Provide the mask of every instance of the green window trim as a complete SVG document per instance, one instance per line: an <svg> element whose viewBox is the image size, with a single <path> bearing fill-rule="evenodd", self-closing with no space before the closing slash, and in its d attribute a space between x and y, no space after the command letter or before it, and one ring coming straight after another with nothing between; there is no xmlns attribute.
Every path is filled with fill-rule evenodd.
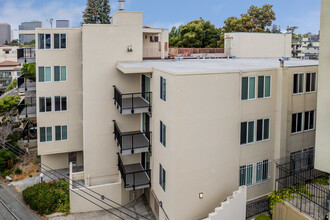
<svg viewBox="0 0 330 220"><path fill-rule="evenodd" d="M160 98L164 101L166 102L166 79L162 77L160 77Z"/></svg>
<svg viewBox="0 0 330 220"><path fill-rule="evenodd" d="M160 122L160 141L162 145L166 148L166 126L161 120Z"/></svg>
<svg viewBox="0 0 330 220"><path fill-rule="evenodd" d="M159 183L161 187L164 191L165 193L166 189L166 172L162 165L160 163L159 166Z"/></svg>

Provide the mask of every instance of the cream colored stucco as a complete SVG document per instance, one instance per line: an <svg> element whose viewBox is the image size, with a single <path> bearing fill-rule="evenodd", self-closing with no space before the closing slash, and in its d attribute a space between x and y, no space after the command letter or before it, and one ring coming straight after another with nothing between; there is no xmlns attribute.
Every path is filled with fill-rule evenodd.
<svg viewBox="0 0 330 220"><path fill-rule="evenodd" d="M225 37L230 40L225 40L225 44L230 44L225 46L225 54L239 58L260 58L271 57L276 58L287 57L291 57L291 42L292 38L291 34L282 34L260 33L255 33L242 32L238 33L226 33Z"/></svg>
<svg viewBox="0 0 330 220"><path fill-rule="evenodd" d="M50 164L58 168L68 168L67 152L83 151L84 172L74 177L84 179L86 185L122 204L127 203L143 193L143 189L136 192L135 197L124 188L117 165L117 156L118 148L113 135L114 128L113 119L116 121L122 132L141 130L141 114L121 115L114 103L114 84L122 93L141 92L141 73L150 76L150 88L152 92L152 114L150 128L152 132L151 189L147 189L150 202L151 195L163 203L159 217L167 215L170 219L187 220L204 218L239 187L239 170L240 166L267 160L271 161L269 171L270 180L247 188L247 200L251 200L271 192L274 188L274 160L288 155L292 152L314 146L315 130L291 135L291 113L316 109L316 93L297 95L292 95L293 73L318 72L317 66L299 66L300 61L294 60L289 67L281 68L279 63L267 60L242 60L238 59L230 61L216 60L209 62L198 60L189 61L193 67L187 68L185 62L164 61L156 67L155 63L143 61L143 52L147 45L143 36L153 34L160 34L161 48L160 58L166 57L167 53L164 47L168 39L167 30L143 28L142 13L134 12L120 12L113 14L113 24L82 25L82 28L68 29L37 29L37 33L67 33L67 50L37 50L37 66L67 65L67 82L37 83L37 97L56 96L68 96L68 111L64 112L38 113L38 127L62 125L68 125L68 141L38 143L38 149L43 163ZM247 76L260 76L271 75L272 79L271 94L270 98L241 101L241 78ZM240 146L240 122L270 118L270 140ZM72 194L70 199L73 212L101 209ZM160 77L165 77L167 84L167 101L160 100ZM121 156L124 164L137 163L141 162L141 154ZM166 148L159 142L160 120L166 125ZM166 191L159 184L159 163L166 171ZM273 52L278 56L286 56L286 49ZM276 35L281 37L282 43L292 36ZM135 67L120 62L139 63ZM199 193L203 193L203 199L199 199ZM271 42L279 40L271 38Z"/></svg>
<svg viewBox="0 0 330 220"><path fill-rule="evenodd" d="M329 24L330 18L330 2L326 0L322 0L321 7L321 18L320 41L320 73L318 79L319 88L318 97L317 127L316 138L316 152L315 167L330 174L330 137L329 133L330 129L330 102L329 104L330 96L330 88L328 84L330 77L330 37L330 28Z"/></svg>

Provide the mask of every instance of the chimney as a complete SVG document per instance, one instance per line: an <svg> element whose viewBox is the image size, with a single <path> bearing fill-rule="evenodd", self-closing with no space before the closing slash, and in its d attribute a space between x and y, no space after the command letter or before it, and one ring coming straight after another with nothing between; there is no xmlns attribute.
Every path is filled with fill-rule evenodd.
<svg viewBox="0 0 330 220"><path fill-rule="evenodd" d="M119 11L124 11L124 4L125 0L118 0L119 4Z"/></svg>

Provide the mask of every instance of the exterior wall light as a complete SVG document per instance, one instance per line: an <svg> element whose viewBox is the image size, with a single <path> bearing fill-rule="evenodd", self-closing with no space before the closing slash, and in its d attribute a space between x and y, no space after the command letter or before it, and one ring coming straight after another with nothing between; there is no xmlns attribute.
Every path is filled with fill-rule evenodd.
<svg viewBox="0 0 330 220"><path fill-rule="evenodd" d="M199 195L199 199L203 199L203 192L200 192Z"/></svg>

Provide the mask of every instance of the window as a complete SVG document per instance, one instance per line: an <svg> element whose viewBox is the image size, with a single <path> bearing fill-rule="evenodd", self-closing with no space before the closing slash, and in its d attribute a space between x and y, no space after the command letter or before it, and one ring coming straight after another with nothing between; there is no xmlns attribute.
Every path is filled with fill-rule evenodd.
<svg viewBox="0 0 330 220"><path fill-rule="evenodd" d="M261 120L257 120L257 141L261 141L270 139L269 138L270 128L270 119L259 119Z"/></svg>
<svg viewBox="0 0 330 220"><path fill-rule="evenodd" d="M39 112L51 112L52 110L52 104L51 97L39 97Z"/></svg>
<svg viewBox="0 0 330 220"><path fill-rule="evenodd" d="M150 42L154 42L153 37L154 36L150 36Z"/></svg>
<svg viewBox="0 0 330 220"><path fill-rule="evenodd" d="M164 101L166 101L166 79L162 77L160 77L160 98Z"/></svg>
<svg viewBox="0 0 330 220"><path fill-rule="evenodd" d="M315 92L316 90L316 73L307 73L306 76L306 92Z"/></svg>
<svg viewBox="0 0 330 220"><path fill-rule="evenodd" d="M55 96L55 111L66 111L67 109L67 97L65 96Z"/></svg>
<svg viewBox="0 0 330 220"><path fill-rule="evenodd" d="M306 131L309 130L313 130L315 127L315 111L307 111L309 112L305 112L304 126L304 130Z"/></svg>
<svg viewBox="0 0 330 220"><path fill-rule="evenodd" d="M241 98L242 100L246 100L255 99L255 77L242 77L242 91Z"/></svg>
<svg viewBox="0 0 330 220"><path fill-rule="evenodd" d="M162 121L160 121L160 142L164 145L162 146L166 147L166 128L165 123L164 125Z"/></svg>
<svg viewBox="0 0 330 220"><path fill-rule="evenodd" d="M51 49L51 34L38 34L38 49Z"/></svg>
<svg viewBox="0 0 330 220"><path fill-rule="evenodd" d="M40 142L48 142L52 141L52 127L40 127Z"/></svg>
<svg viewBox="0 0 330 220"><path fill-rule="evenodd" d="M55 139L56 141L67 140L67 126L55 126Z"/></svg>
<svg viewBox="0 0 330 220"><path fill-rule="evenodd" d="M39 67L39 75L38 79L39 77L39 82L50 82L51 80L51 67Z"/></svg>
<svg viewBox="0 0 330 220"><path fill-rule="evenodd" d="M269 165L269 161L267 160L263 160L262 162L258 162L256 165L256 183L258 183L268 180Z"/></svg>
<svg viewBox="0 0 330 220"><path fill-rule="evenodd" d="M290 154L290 162L293 166L292 165L291 169L297 171L308 168L312 168L314 164L314 148L310 148L295 152L294 152Z"/></svg>
<svg viewBox="0 0 330 220"><path fill-rule="evenodd" d="M165 193L166 189L166 172L164 168L163 168L161 164L159 164L159 183L162 188L164 191Z"/></svg>
<svg viewBox="0 0 330 220"><path fill-rule="evenodd" d="M302 131L302 127L303 121L302 123L303 117L302 113L295 113L297 114L292 114L292 128L291 132L294 133L300 132Z"/></svg>
<svg viewBox="0 0 330 220"><path fill-rule="evenodd" d="M154 37L154 42L158 42L159 41L159 37L157 36Z"/></svg>
<svg viewBox="0 0 330 220"><path fill-rule="evenodd" d="M304 76L303 72L302 74L294 74L293 83L293 94L296 94L303 93Z"/></svg>
<svg viewBox="0 0 330 220"><path fill-rule="evenodd" d="M54 49L66 49L66 34L54 34Z"/></svg>
<svg viewBox="0 0 330 220"><path fill-rule="evenodd" d="M54 66L54 81L66 81L67 77L66 76L66 66Z"/></svg>
<svg viewBox="0 0 330 220"><path fill-rule="evenodd" d="M239 186L245 185L247 186L251 186L253 183L253 164L248 164L250 165L245 165L240 167L239 180Z"/></svg>
<svg viewBox="0 0 330 220"><path fill-rule="evenodd" d="M271 76L258 76L258 98L267 98L271 96Z"/></svg>
<svg viewBox="0 0 330 220"><path fill-rule="evenodd" d="M241 133L240 144L242 145L255 142L254 141L254 121L249 121L251 122L242 122L241 125Z"/></svg>

